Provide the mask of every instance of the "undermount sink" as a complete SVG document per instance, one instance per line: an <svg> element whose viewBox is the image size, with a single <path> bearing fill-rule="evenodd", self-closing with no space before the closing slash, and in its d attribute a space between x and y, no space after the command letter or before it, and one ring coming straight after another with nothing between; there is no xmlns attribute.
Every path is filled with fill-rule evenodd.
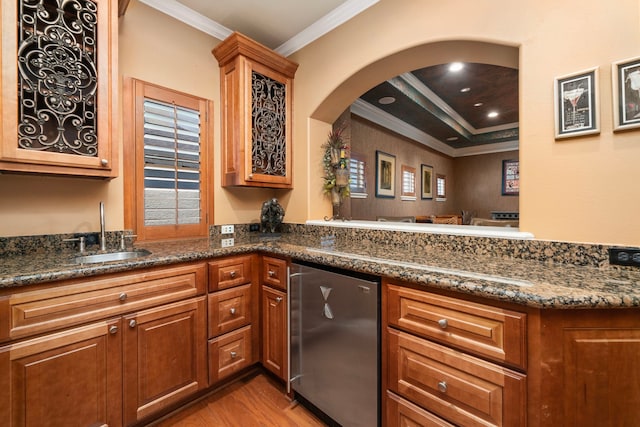
<svg viewBox="0 0 640 427"><path fill-rule="evenodd" d="M95 263L118 261L133 259L150 255L152 253L145 249L138 249L136 250L115 252L90 255L76 256L73 261L78 264Z"/></svg>

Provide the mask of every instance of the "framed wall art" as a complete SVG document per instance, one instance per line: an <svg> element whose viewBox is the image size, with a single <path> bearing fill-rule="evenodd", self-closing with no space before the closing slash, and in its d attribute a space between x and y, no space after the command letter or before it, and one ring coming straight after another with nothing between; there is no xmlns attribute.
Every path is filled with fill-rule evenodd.
<svg viewBox="0 0 640 427"><path fill-rule="evenodd" d="M432 184L433 176L433 167L429 165L423 164L421 166L421 199L433 199L433 188Z"/></svg>
<svg viewBox="0 0 640 427"><path fill-rule="evenodd" d="M376 151L376 197L387 198L395 198L395 181L396 161L395 156L380 151Z"/></svg>
<svg viewBox="0 0 640 427"><path fill-rule="evenodd" d="M519 195L519 160L503 160L502 167L502 195Z"/></svg>
<svg viewBox="0 0 640 427"><path fill-rule="evenodd" d="M555 114L555 138L563 138L599 133L598 93L597 89L598 69L594 68L575 74L556 78L554 86Z"/></svg>
<svg viewBox="0 0 640 427"><path fill-rule="evenodd" d="M640 127L640 57L617 62L612 65L612 87L613 99L614 131L636 128Z"/></svg>

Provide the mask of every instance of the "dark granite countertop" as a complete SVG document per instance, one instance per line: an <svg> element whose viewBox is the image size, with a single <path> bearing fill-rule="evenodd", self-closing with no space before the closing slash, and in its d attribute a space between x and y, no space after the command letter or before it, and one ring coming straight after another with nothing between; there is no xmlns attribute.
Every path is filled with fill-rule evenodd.
<svg viewBox="0 0 640 427"><path fill-rule="evenodd" d="M91 264L74 264L72 252L3 257L0 261L0 288L12 288L59 280L93 276L108 273L129 271L141 268L208 259L214 257L259 251L397 279L409 281L434 288L453 290L468 294L539 308L625 308L640 307L640 270L605 266L600 268L493 257L470 256L457 252L423 249L418 253L410 247L403 249L376 246L369 247L361 242L352 245L342 244L326 247L321 245L319 239L285 234L278 238L256 238L236 239L233 247L221 247L220 239L197 239L147 243L141 246L151 251L151 255L131 260Z"/></svg>

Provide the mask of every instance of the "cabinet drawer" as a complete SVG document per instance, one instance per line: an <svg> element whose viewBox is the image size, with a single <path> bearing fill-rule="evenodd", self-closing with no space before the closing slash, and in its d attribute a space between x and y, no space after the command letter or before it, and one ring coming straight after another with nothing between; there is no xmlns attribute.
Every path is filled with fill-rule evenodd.
<svg viewBox="0 0 640 427"><path fill-rule="evenodd" d="M209 263L209 290L214 291L228 288L244 284L251 282L252 275L251 272L252 256L248 255L246 256L234 257L225 259L217 260Z"/></svg>
<svg viewBox="0 0 640 427"><path fill-rule="evenodd" d="M242 369L251 365L258 361L253 357L252 338L252 326L247 326L222 336L209 340L209 383L212 384L237 372Z"/></svg>
<svg viewBox="0 0 640 427"><path fill-rule="evenodd" d="M455 426L402 398L387 390L386 401L386 427L455 427Z"/></svg>
<svg viewBox="0 0 640 427"><path fill-rule="evenodd" d="M286 291L287 279L287 261L282 259L275 258L264 256L262 260L262 272L263 270L262 279L263 283L273 287L281 289Z"/></svg>
<svg viewBox="0 0 640 427"><path fill-rule="evenodd" d="M0 314L9 321L0 322L0 339L15 339L107 317L184 299L205 293L206 288L206 263L140 270L133 273L123 273L100 276L93 278L59 282L53 286L30 291L16 293L0 302Z"/></svg>
<svg viewBox="0 0 640 427"><path fill-rule="evenodd" d="M522 369L526 369L526 314L430 293L396 285L389 284L387 288L388 304L388 323L406 331L503 363Z"/></svg>
<svg viewBox="0 0 640 427"><path fill-rule="evenodd" d="M388 344L388 380L390 389L431 412L457 425L472 426L526 426L526 376L502 367L414 336L387 328Z"/></svg>
<svg viewBox="0 0 640 427"><path fill-rule="evenodd" d="M251 283L233 288L209 294L208 299L209 321L209 338L214 337L249 324L252 322L252 312Z"/></svg>

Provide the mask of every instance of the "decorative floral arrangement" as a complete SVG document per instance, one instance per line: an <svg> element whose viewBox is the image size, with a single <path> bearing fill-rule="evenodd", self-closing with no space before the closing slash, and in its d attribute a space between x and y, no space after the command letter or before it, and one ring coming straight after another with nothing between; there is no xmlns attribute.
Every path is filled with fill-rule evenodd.
<svg viewBox="0 0 640 427"><path fill-rule="evenodd" d="M349 182L349 167L347 154L349 147L343 136L344 126L340 126L332 130L328 135L328 139L322 146L325 151L323 156L324 178L323 189L325 194L331 196L333 205L339 205L341 200L350 195Z"/></svg>

